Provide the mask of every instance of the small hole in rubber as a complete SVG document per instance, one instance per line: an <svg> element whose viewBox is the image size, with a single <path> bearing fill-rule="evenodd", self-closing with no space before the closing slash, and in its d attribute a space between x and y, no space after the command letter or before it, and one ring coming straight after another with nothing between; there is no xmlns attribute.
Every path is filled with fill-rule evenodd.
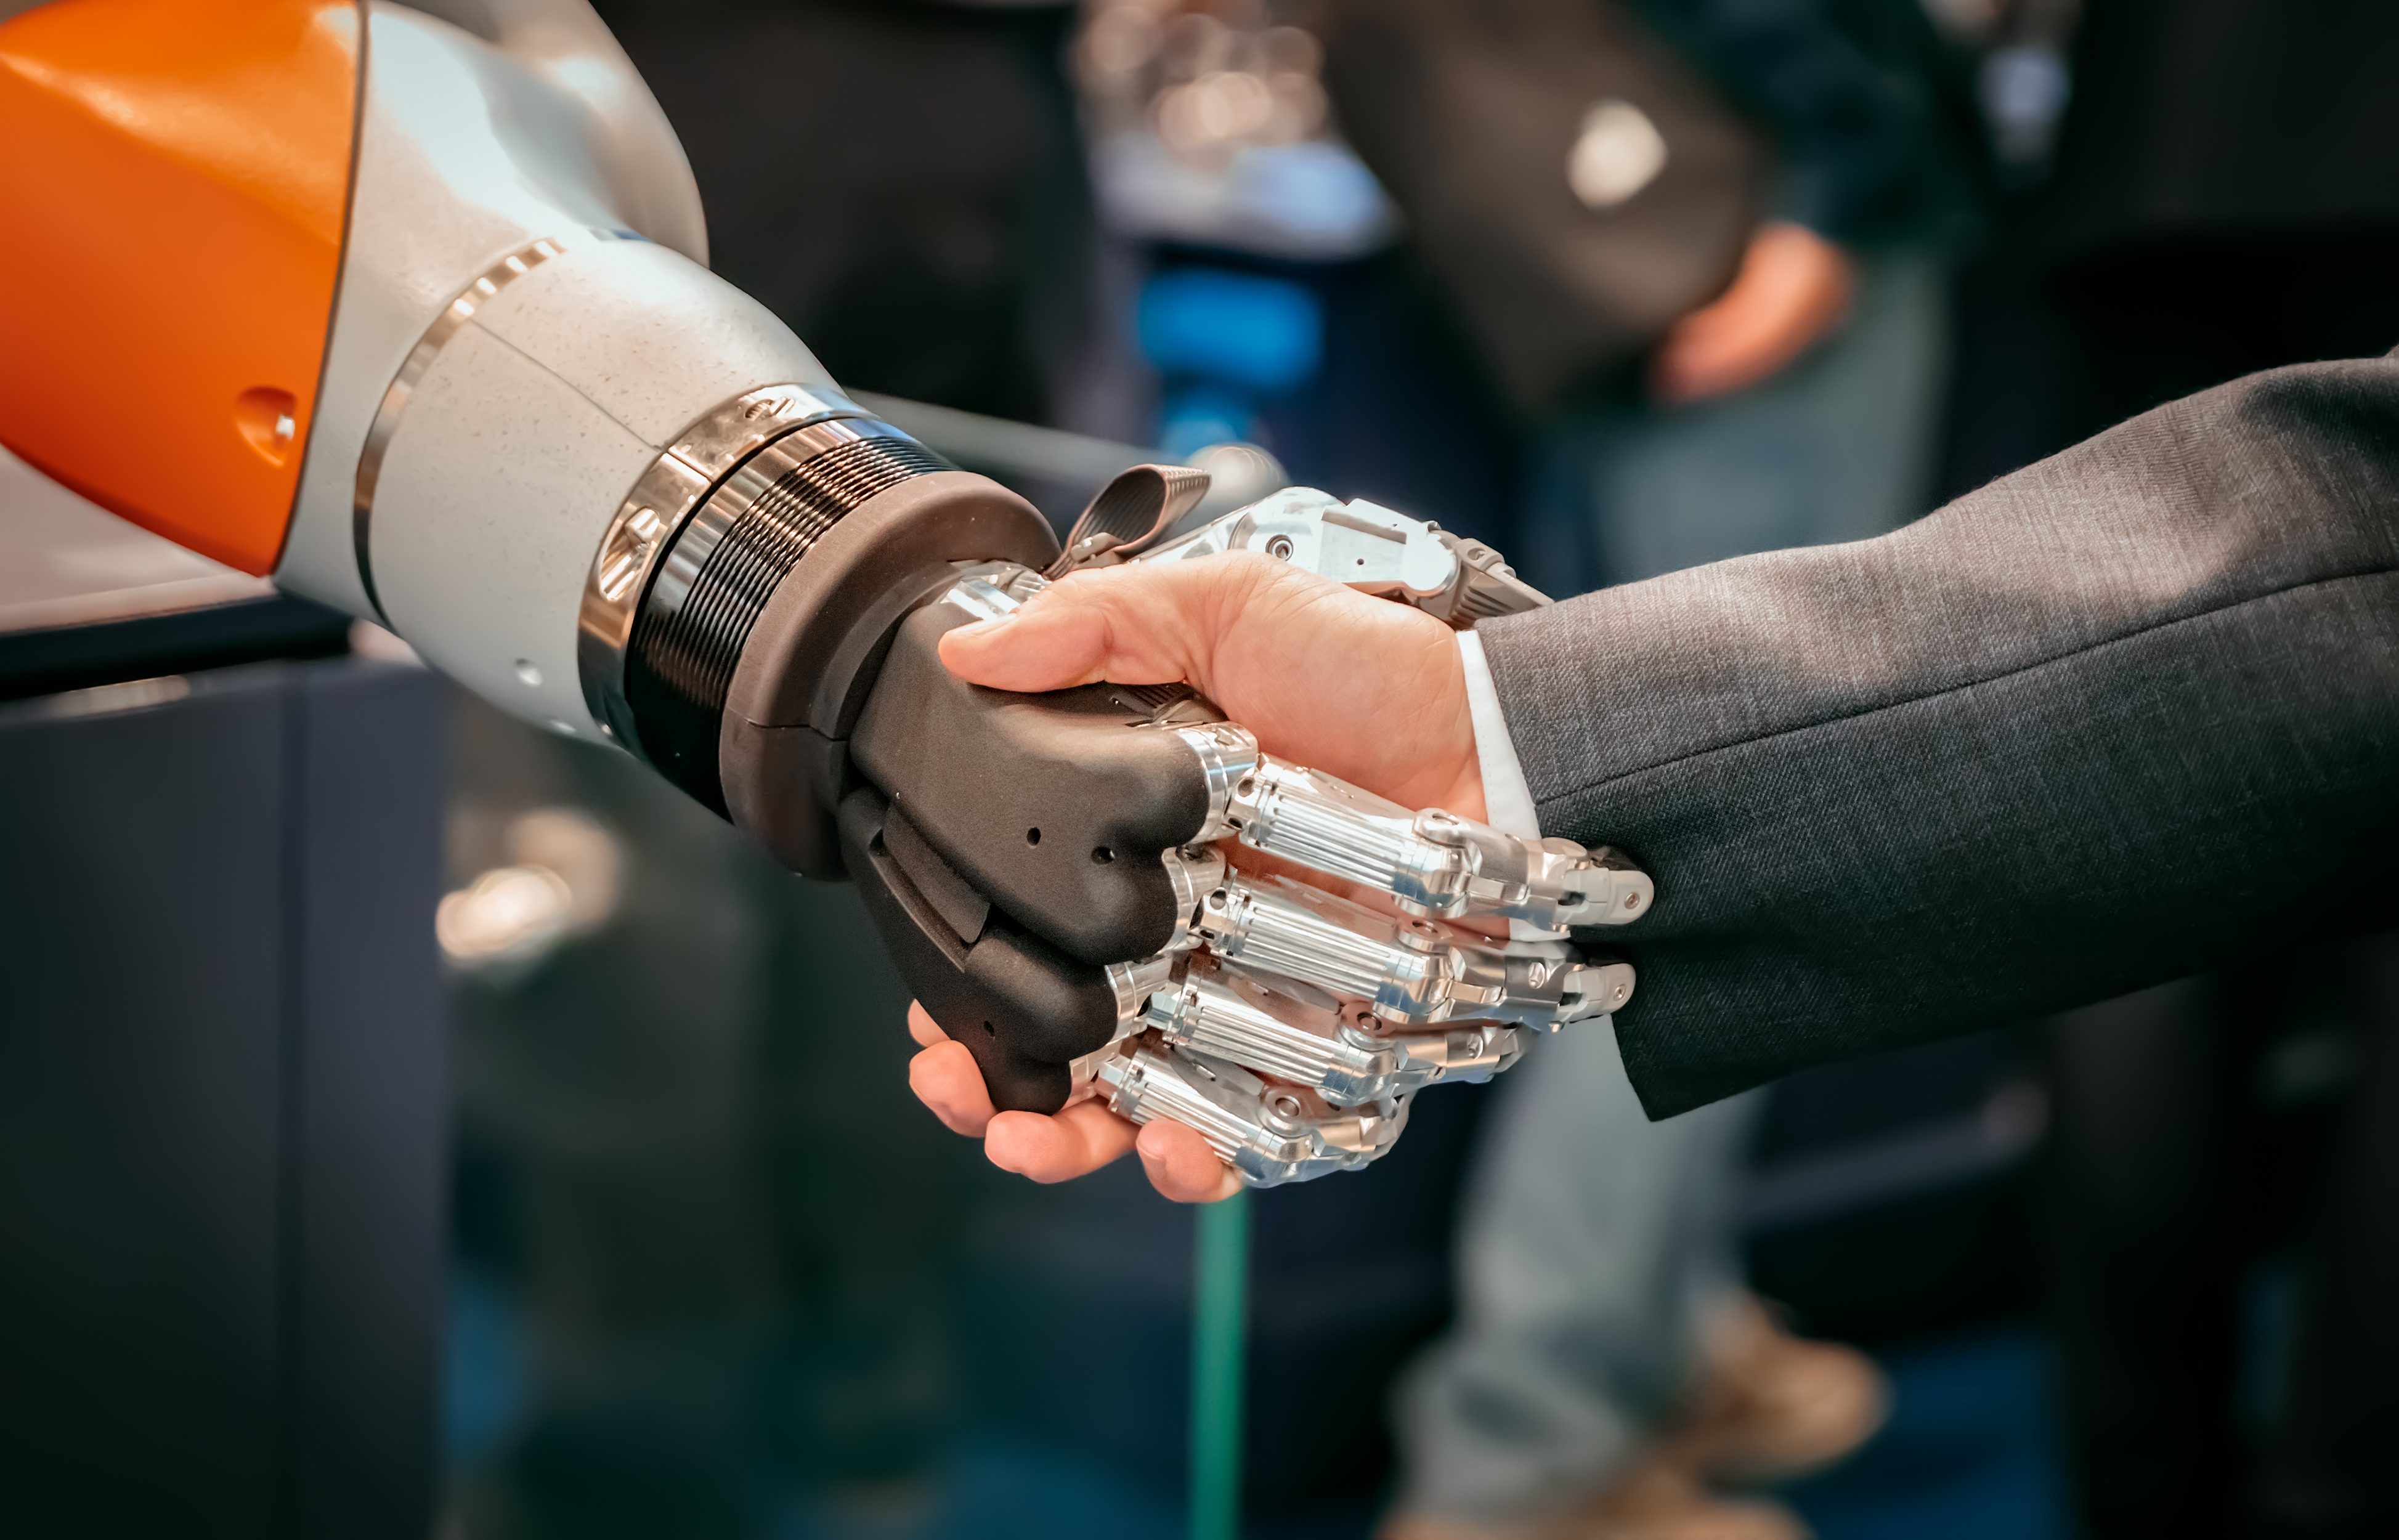
<svg viewBox="0 0 2399 1540"><path fill-rule="evenodd" d="M1037 846L1042 839L1041 831L1037 828L1028 828L1025 833L1025 839L1028 845Z"/></svg>
<svg viewBox="0 0 2399 1540"><path fill-rule="evenodd" d="M1090 857L1093 863L1104 865L1111 863L1114 858L1113 849L1106 846L1093 847Z"/></svg>
<svg viewBox="0 0 2399 1540"><path fill-rule="evenodd" d="M981 1023L983 1031L989 1035L996 1037L996 1029L992 1021L986 1020Z"/></svg>

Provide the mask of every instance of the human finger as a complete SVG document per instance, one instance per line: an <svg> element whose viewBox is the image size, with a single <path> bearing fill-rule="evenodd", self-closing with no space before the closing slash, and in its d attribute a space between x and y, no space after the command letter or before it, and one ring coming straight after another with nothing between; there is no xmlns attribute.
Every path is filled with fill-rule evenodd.
<svg viewBox="0 0 2399 1540"><path fill-rule="evenodd" d="M911 1060L908 1080L913 1092L950 1130L969 1137L983 1136L996 1112L979 1067L964 1044L945 1041L924 1049Z"/></svg>
<svg viewBox="0 0 2399 1540"><path fill-rule="evenodd" d="M1049 691L1105 680L1121 683L1160 683L1201 677L1211 637L1228 608L1227 590L1244 590L1262 575L1249 561L1133 564L1069 575L1002 618L955 629L941 639L943 664L970 682L1023 692Z"/></svg>
<svg viewBox="0 0 2399 1540"><path fill-rule="evenodd" d="M1039 1182L1057 1182L1082 1176L1120 1157L1134 1145L1134 1127L1096 1101L1081 1101L1050 1115L1023 1112L1000 1113L990 1120L984 1138L986 1156L997 1167Z"/></svg>
<svg viewBox="0 0 2399 1540"><path fill-rule="evenodd" d="M1239 1175L1220 1160L1202 1136L1187 1126L1162 1119L1143 1126L1134 1145L1151 1182L1160 1194L1177 1202L1214 1202L1229 1196L1242 1186Z"/></svg>

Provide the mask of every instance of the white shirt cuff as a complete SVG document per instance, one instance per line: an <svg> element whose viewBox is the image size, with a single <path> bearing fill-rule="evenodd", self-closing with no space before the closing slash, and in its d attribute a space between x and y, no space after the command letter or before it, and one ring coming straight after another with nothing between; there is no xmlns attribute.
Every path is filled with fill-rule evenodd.
<svg viewBox="0 0 2399 1540"><path fill-rule="evenodd" d="M1470 629L1457 633L1489 824L1504 832L1533 840L1541 837L1536 807L1511 737L1479 636Z"/></svg>

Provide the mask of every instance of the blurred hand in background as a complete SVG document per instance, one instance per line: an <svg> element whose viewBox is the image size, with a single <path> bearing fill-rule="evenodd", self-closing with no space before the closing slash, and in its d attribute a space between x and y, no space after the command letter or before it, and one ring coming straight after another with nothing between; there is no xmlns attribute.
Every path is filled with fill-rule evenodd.
<svg viewBox="0 0 2399 1540"><path fill-rule="evenodd" d="M1684 406L1738 392L1772 378L1842 328L1850 316L1856 284L1856 263L1844 250L1797 223L1778 221L1757 228L1733 283L1719 298L1676 321L1660 342L1651 361L1651 389L1659 400Z"/></svg>

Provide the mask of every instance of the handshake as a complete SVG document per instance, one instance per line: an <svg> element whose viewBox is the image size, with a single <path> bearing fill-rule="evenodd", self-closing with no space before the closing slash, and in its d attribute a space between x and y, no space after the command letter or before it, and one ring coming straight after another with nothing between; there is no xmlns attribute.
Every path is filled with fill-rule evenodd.
<svg viewBox="0 0 2399 1540"><path fill-rule="evenodd" d="M1546 603L1486 547L1367 504L1293 488L1176 538L1164 535L1206 489L1201 473L1144 466L1103 492L1047 573L1004 562L960 563L956 581L900 624L847 744L856 773L836 811L843 858L915 993L913 1087L952 1129L983 1138L996 1163L1045 1182L1076 1176L1137 1147L1160 1191L1192 1201L1365 1166L1394 1143L1415 1090L1443 1079L1480 1081L1515 1062L1525 1033L1602 1020L1633 993L1630 965L1578 956L1566 927L1621 925L1648 911L1650 880L1613 853L1490 828L1457 628Z"/></svg>

